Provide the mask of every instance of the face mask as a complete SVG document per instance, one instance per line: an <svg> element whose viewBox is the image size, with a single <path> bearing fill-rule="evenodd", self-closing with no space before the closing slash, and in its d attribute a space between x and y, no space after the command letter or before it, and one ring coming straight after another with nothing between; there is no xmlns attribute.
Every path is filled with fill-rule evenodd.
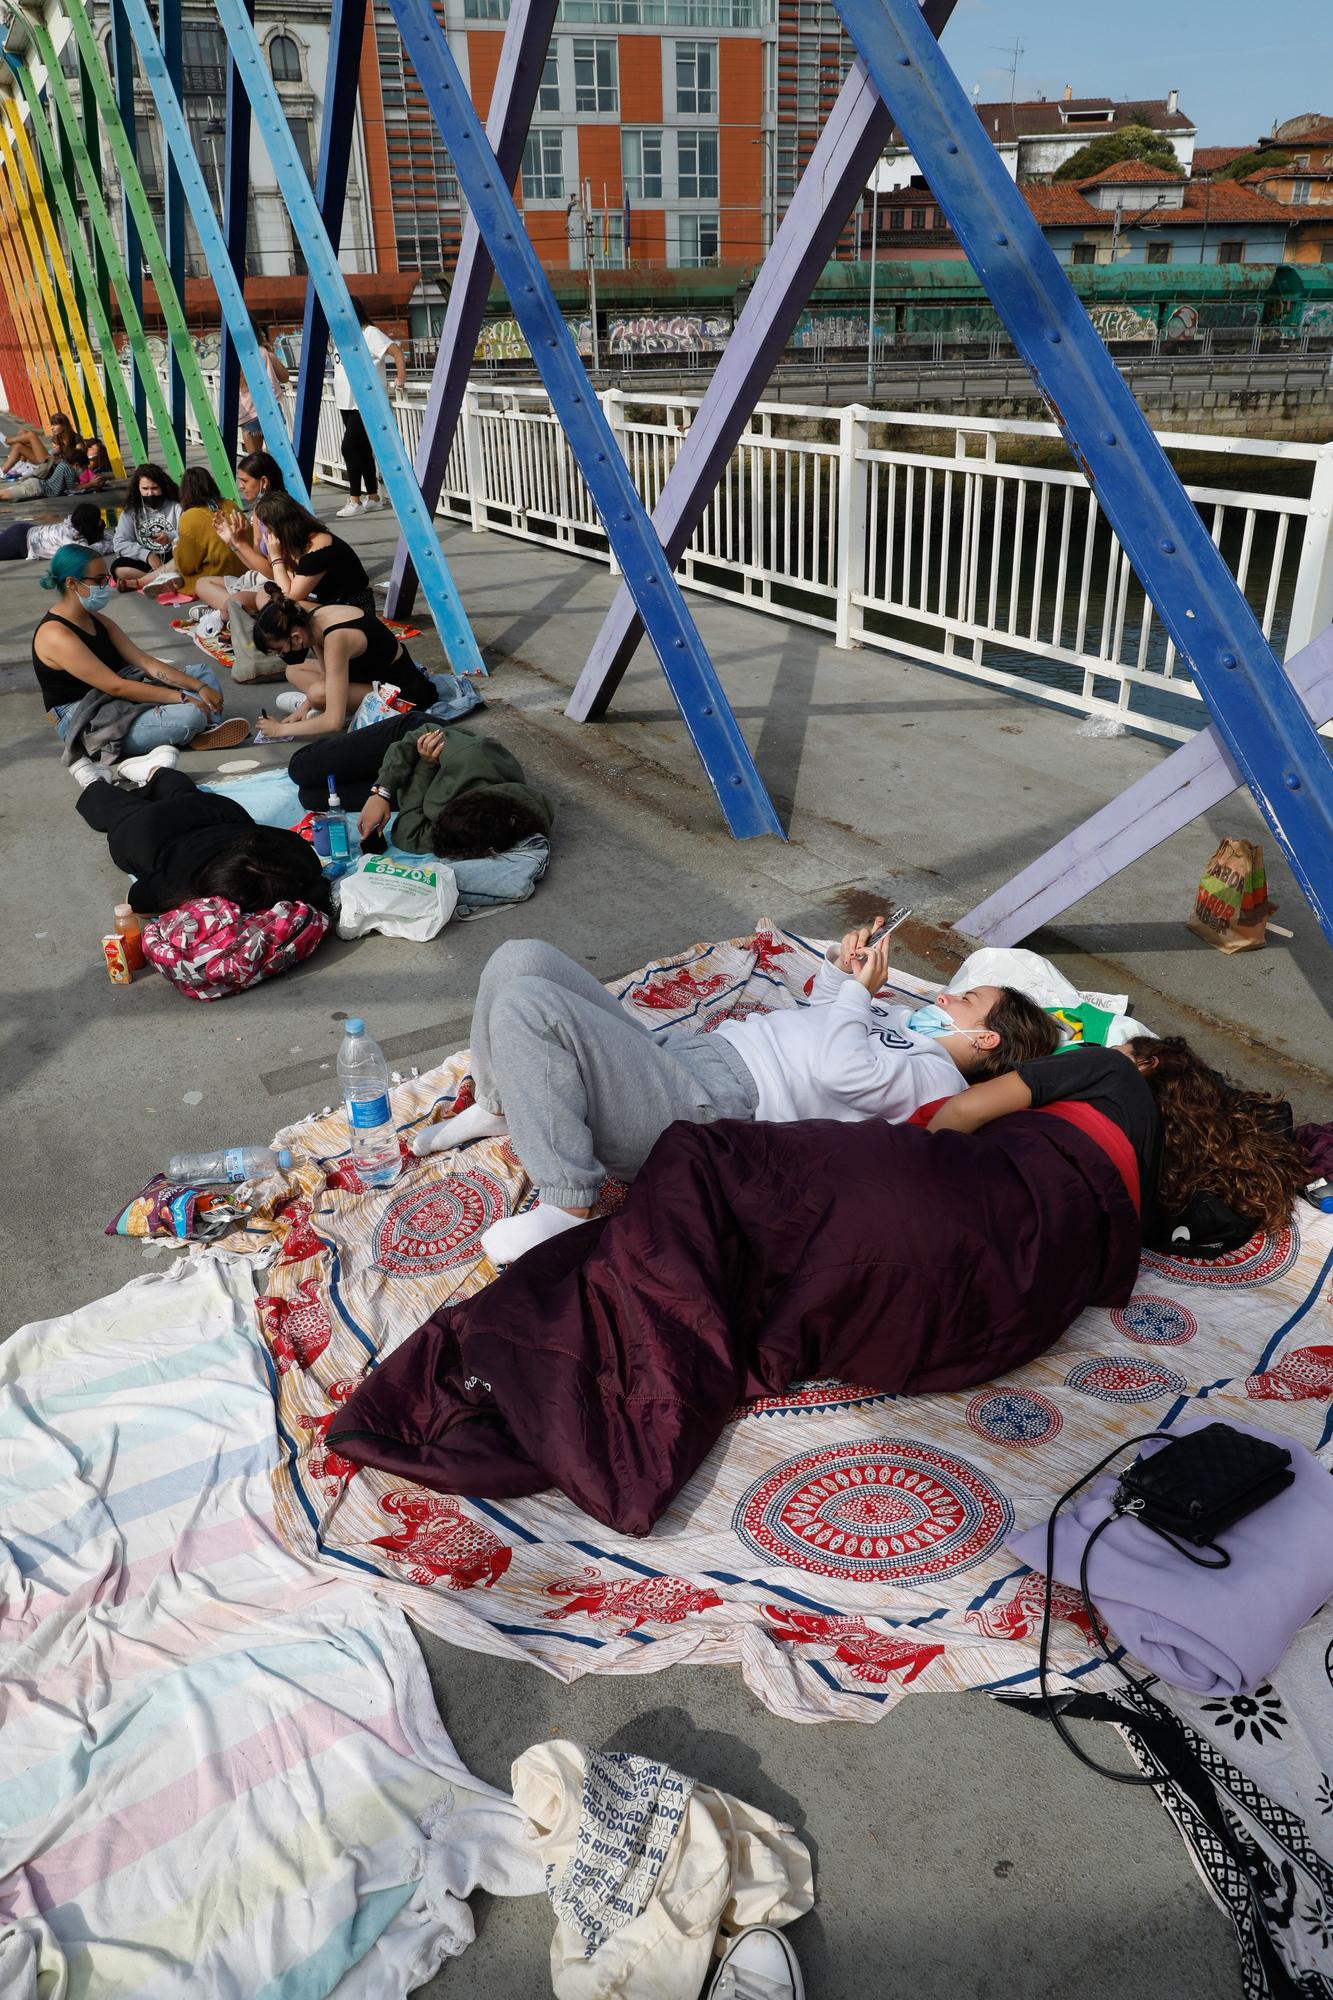
<svg viewBox="0 0 1333 2000"><path fill-rule="evenodd" d="M309 656L309 649L306 645L284 651L281 656L287 664L302 664Z"/></svg>
<svg viewBox="0 0 1333 2000"><path fill-rule="evenodd" d="M939 1036L957 1032L957 1025L950 1014L936 1003L929 1003L915 1010L909 1017L907 1027L915 1033L931 1036Z"/></svg>
<svg viewBox="0 0 1333 2000"><path fill-rule="evenodd" d="M92 613L105 607L109 602L113 594L110 582L102 581L92 585L82 599L83 607Z"/></svg>
<svg viewBox="0 0 1333 2000"><path fill-rule="evenodd" d="M144 504L150 506L156 506L160 501L162 497L160 492L141 488L139 497Z"/></svg>

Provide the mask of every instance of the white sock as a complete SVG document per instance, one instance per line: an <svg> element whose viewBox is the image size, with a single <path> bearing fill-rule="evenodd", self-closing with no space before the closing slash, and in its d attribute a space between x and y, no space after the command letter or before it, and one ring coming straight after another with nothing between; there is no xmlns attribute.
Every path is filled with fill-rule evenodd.
<svg viewBox="0 0 1333 2000"><path fill-rule="evenodd" d="M465 1146L485 1138L507 1136L507 1122L503 1115L490 1112L480 1105L474 1104L455 1116L422 1128L413 1139L412 1148L417 1157Z"/></svg>
<svg viewBox="0 0 1333 2000"><path fill-rule="evenodd" d="M110 772L99 768L90 758L84 756L77 759L68 767L78 786L83 789L105 777L110 777Z"/></svg>
<svg viewBox="0 0 1333 2000"><path fill-rule="evenodd" d="M482 1233L480 1240L483 1249L492 1262L498 1265L511 1263L533 1247L577 1226L586 1219L559 1208L539 1202L534 1208L496 1223Z"/></svg>

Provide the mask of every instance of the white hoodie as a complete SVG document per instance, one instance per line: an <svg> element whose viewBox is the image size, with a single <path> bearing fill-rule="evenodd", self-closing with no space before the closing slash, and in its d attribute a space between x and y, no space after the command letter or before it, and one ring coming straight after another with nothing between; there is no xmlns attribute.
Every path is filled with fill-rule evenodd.
<svg viewBox="0 0 1333 2000"><path fill-rule="evenodd" d="M721 1025L714 1031L732 1044L754 1078L758 1092L755 1120L780 1122L819 1118L849 1122L875 1117L902 1123L922 1104L959 1093L966 1080L937 1039L908 1030L909 1008L875 1002L863 986L826 957L819 968L808 1006L776 1011Z"/></svg>

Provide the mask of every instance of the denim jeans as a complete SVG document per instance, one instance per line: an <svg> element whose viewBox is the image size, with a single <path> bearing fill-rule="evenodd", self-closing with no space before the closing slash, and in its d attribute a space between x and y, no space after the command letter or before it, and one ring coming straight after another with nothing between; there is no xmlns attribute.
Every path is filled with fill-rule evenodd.
<svg viewBox="0 0 1333 2000"><path fill-rule="evenodd" d="M121 756L139 755L163 745L185 746L205 729L212 726L216 719L195 702L173 703L140 709L121 744ZM192 662L192 677L215 692L221 692L218 676L209 664ZM69 721L78 704L70 703L54 710L57 734L64 741Z"/></svg>

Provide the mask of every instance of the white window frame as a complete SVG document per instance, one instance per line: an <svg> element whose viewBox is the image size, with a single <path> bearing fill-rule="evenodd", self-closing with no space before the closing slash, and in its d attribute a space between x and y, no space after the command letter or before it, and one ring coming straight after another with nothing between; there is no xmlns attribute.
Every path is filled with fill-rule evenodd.
<svg viewBox="0 0 1333 2000"><path fill-rule="evenodd" d="M676 268L707 268L718 263L720 256L720 216L717 210L703 212L682 212L675 215L672 241ZM702 248L702 239L706 230L711 232L715 246L713 253L706 256Z"/></svg>
<svg viewBox="0 0 1333 2000"><path fill-rule="evenodd" d="M618 41L614 38L592 37L578 37L571 40L571 61L574 79L574 110L576 116L619 115ZM579 82L579 64L592 63L592 80L588 85ZM602 74L603 67L610 67L610 81L604 81Z"/></svg>
<svg viewBox="0 0 1333 2000"><path fill-rule="evenodd" d="M537 128L532 129L525 142L521 170L522 193L525 206L543 202L564 202L567 197L563 134L558 128ZM551 162L558 162L558 172L553 177ZM530 152L534 154L537 164L529 165ZM558 185L553 188L550 181L558 178Z"/></svg>
<svg viewBox="0 0 1333 2000"><path fill-rule="evenodd" d="M676 151L676 198L680 200L716 203L720 200L720 149L718 128L693 127L680 129L675 133ZM706 171L703 164L704 156L711 151L711 171ZM692 166L687 169L686 160L692 156Z"/></svg>
<svg viewBox="0 0 1333 2000"><path fill-rule="evenodd" d="M1293 205L1305 206L1309 204L1311 193L1311 180L1307 178L1293 179L1291 201Z"/></svg>
<svg viewBox="0 0 1333 2000"><path fill-rule="evenodd" d="M690 118L717 117L719 105L719 45L716 41L680 39L669 45L672 53L671 99L677 115ZM681 67L684 59L693 72L693 81L682 84ZM701 81L701 68L705 77Z"/></svg>
<svg viewBox="0 0 1333 2000"><path fill-rule="evenodd" d="M562 109L562 85L560 69L558 44L553 43L547 52L539 85L537 101L535 109L537 113L560 113Z"/></svg>
<svg viewBox="0 0 1333 2000"><path fill-rule="evenodd" d="M663 128L656 126L621 128L622 179L624 190L632 201L659 202L663 200L666 182L665 169L665 142ZM656 170L649 171L648 160L654 149L656 154Z"/></svg>

